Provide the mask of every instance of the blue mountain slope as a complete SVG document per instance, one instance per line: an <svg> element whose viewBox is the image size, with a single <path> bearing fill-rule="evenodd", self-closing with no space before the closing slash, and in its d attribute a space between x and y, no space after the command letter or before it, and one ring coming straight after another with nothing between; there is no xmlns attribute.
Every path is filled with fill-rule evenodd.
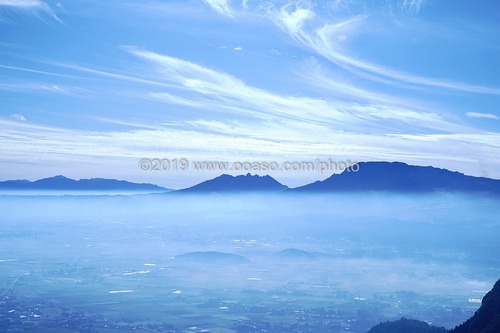
<svg viewBox="0 0 500 333"><path fill-rule="evenodd" d="M443 328L433 326L421 321L402 318L398 321L381 323L373 327L368 333L500 333L500 279L495 284L492 290L487 293L483 298L481 306L470 319L451 330L447 330Z"/></svg>
<svg viewBox="0 0 500 333"><path fill-rule="evenodd" d="M317 182L293 189L295 191L312 192L355 191L380 191L403 192L435 192L440 191L463 192L481 192L500 195L500 180L468 176L461 173L432 167L413 166L398 162L365 162L357 164L358 171L345 171L340 174L335 174L323 181Z"/></svg>
<svg viewBox="0 0 500 333"><path fill-rule="evenodd" d="M99 178L75 180L59 175L54 177L46 178L35 181L20 180L6 181L0 182L0 189L15 190L42 190L65 191L153 191L157 192L162 191L168 191L168 189L152 184L134 183L112 179L105 179Z"/></svg>
<svg viewBox="0 0 500 333"><path fill-rule="evenodd" d="M495 284L491 291L488 292L483 298L481 307L476 312L469 320L449 332L452 333L496 333L500 332L500 279Z"/></svg>

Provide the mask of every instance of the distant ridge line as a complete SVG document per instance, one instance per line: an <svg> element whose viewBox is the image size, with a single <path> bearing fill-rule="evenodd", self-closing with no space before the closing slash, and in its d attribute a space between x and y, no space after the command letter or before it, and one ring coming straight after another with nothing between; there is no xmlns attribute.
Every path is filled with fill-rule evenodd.
<svg viewBox="0 0 500 333"><path fill-rule="evenodd" d="M169 191L169 189L161 187L157 185L146 183L135 183L122 180L98 178L84 179L76 180L65 177L61 175L58 175L53 177L45 178L34 181L24 180L16 180L0 181L0 189L13 190L36 190L69 191L151 191L156 192Z"/></svg>
<svg viewBox="0 0 500 333"><path fill-rule="evenodd" d="M358 162L359 172L344 172L340 174L335 174L323 181L319 181L293 189L297 191L315 192L376 191L415 193L424 192L480 192L500 195L500 180L465 175L459 172L455 172L440 168L436 168L431 166L414 166L399 162Z"/></svg>
<svg viewBox="0 0 500 333"><path fill-rule="evenodd" d="M173 190L149 183L134 183L122 180L97 178L74 180L60 175L34 181L24 180L14 180L0 181L0 189L9 190L55 190L78 191L141 191L183 193L187 194L200 193L274 192L299 193L362 192L428 193L433 192L455 192L500 195L500 180L482 177L477 177L430 166L420 166L410 165L400 162L359 162L355 170L347 170L339 174L335 174L324 180L315 182L295 188L290 188L268 175L263 176L250 174L233 176L225 174L184 189Z"/></svg>
<svg viewBox="0 0 500 333"><path fill-rule="evenodd" d="M500 195L500 180L470 176L440 168L429 166L414 166L399 162L359 162L355 171L347 170L339 174L334 174L330 177L322 181L318 181L295 188L288 188L270 176L246 175L233 176L225 174L190 187L175 192L187 193L230 192L263 191L268 192L313 192L317 193L324 192L364 192L371 191L386 192L409 193L450 192L482 193Z"/></svg>

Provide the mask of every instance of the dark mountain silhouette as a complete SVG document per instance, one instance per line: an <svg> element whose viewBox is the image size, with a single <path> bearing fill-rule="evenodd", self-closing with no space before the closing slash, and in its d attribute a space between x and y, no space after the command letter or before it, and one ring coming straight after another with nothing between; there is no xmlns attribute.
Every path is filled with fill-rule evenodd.
<svg viewBox="0 0 500 333"><path fill-rule="evenodd" d="M500 279L495 284L491 291L484 296L481 306L469 320L449 331L443 328L435 327L421 321L402 318L398 321L381 323L373 327L368 333L500 333Z"/></svg>
<svg viewBox="0 0 500 333"><path fill-rule="evenodd" d="M225 253L213 251L207 251L205 252L194 252L182 254L175 257L176 260L191 262L203 263L212 264L241 264L249 262L248 258L238 255L230 253Z"/></svg>
<svg viewBox="0 0 500 333"><path fill-rule="evenodd" d="M6 181L0 181L0 188L9 188L15 189L20 188L26 185L32 183L28 180L8 180Z"/></svg>
<svg viewBox="0 0 500 333"><path fill-rule="evenodd" d="M437 192L441 191L486 193L500 195L500 180L478 177L468 176L458 172L454 172L444 169L431 167L413 166L398 162L363 162L339 174L335 174L323 181L319 181L300 187L292 189L293 191L312 192L323 192L372 191L409 192Z"/></svg>
<svg viewBox="0 0 500 333"><path fill-rule="evenodd" d="M246 175L233 176L225 174L183 190L175 191L187 193L206 192L243 192L247 191L262 192L278 192L282 191L295 192L345 192L378 191L410 193L445 192L459 192L500 195L500 180L478 177L468 176L461 173L432 167L413 166L398 162L362 162L340 174L335 174L323 181L319 181L303 186L291 189L280 183L270 176ZM99 178L75 180L60 176L50 177L32 182L27 180L16 180L0 181L0 189L19 190L67 190L84 191L88 190L99 191L142 191L161 192L170 190L153 184L140 184L112 179L105 179Z"/></svg>
<svg viewBox="0 0 500 333"><path fill-rule="evenodd" d="M402 318L397 321L393 322L387 322L379 324L370 329L367 333L445 333L449 332L445 328L432 326L424 322L417 320Z"/></svg>
<svg viewBox="0 0 500 333"><path fill-rule="evenodd" d="M287 259L298 260L296 259L305 260L313 260L328 257L326 254L314 252L310 252L299 249L293 248L289 248L284 250L274 253L273 257L280 259Z"/></svg>
<svg viewBox="0 0 500 333"><path fill-rule="evenodd" d="M473 317L449 332L452 333L496 333L500 332L500 280L495 283L495 284L492 290L485 295L482 301L481 307L476 312Z"/></svg>
<svg viewBox="0 0 500 333"><path fill-rule="evenodd" d="M59 175L54 177L46 178L31 182L27 180L13 180L0 182L0 189L17 190L44 190L67 191L152 191L156 192L167 191L169 190L156 185L141 183L141 184L111 179L98 178L75 180Z"/></svg>
<svg viewBox="0 0 500 333"><path fill-rule="evenodd" d="M252 175L248 174L235 176L224 174L223 175L201 183L189 188L179 191L186 192L232 192L255 191L263 191L267 192L278 191L282 191L288 189L288 187L280 183L273 178L267 175L266 176Z"/></svg>

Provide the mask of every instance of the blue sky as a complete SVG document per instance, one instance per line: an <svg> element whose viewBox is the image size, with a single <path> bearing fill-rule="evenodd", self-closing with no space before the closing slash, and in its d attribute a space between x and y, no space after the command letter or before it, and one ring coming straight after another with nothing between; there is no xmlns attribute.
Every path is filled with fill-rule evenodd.
<svg viewBox="0 0 500 333"><path fill-rule="evenodd" d="M140 158L186 158L192 161L308 161L331 159L337 161L400 161L418 165L433 165L473 175L500 178L500 5L496 2L401 0L365 1L346 0L324 1L261 1L199 0L177 1L80 1L0 0L0 166L2 179L35 179L61 174L74 178L106 177L151 182L175 188L189 185L216 175L211 173L181 172L172 173L144 172L137 167ZM311 172L278 172L272 175L284 183L293 186L329 176Z"/></svg>

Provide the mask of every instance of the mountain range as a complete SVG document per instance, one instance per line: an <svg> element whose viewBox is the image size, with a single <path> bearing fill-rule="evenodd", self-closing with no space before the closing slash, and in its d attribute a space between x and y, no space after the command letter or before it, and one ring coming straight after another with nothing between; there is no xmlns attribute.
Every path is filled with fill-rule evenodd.
<svg viewBox="0 0 500 333"><path fill-rule="evenodd" d="M153 184L141 183L134 183L120 180L99 178L75 180L59 175L54 177L46 178L34 181L24 180L20 180L0 181L0 189L9 190L40 190L63 191L125 191L148 192L164 192L170 190Z"/></svg>
<svg viewBox="0 0 500 333"><path fill-rule="evenodd" d="M225 174L185 189L173 191L183 193L232 192L295 192L299 193L310 192L316 193L327 192L362 192L367 191L413 193L444 192L464 192L468 193L500 195L500 180L465 175L461 173L433 167L414 166L399 162L363 162L339 174L334 174L327 179L295 188L290 188L280 183L269 175L263 176L249 174L234 176ZM171 190L152 184L140 184L110 179L99 178L75 180L60 176L56 176L35 181L21 180L0 181L0 189L15 190L44 190L95 191L133 191L166 192Z"/></svg>
<svg viewBox="0 0 500 333"><path fill-rule="evenodd" d="M468 176L461 173L433 167L414 166L399 162L361 162L356 167L357 172L349 169L340 174L335 174L323 181L319 181L294 189L296 191L319 192L342 191L378 191L401 192L437 192L441 191L462 192L480 192L500 194L500 180L496 180L487 178Z"/></svg>
<svg viewBox="0 0 500 333"><path fill-rule="evenodd" d="M225 174L181 191L186 192L240 192L244 191L289 192L347 192L376 191L414 193L439 192L468 192L500 195L500 180L480 177L467 176L461 173L433 167L414 166L399 162L363 162L357 164L356 169L348 169L340 174L335 174L325 180L316 182L295 188L289 188L269 176L248 175L233 176Z"/></svg>

